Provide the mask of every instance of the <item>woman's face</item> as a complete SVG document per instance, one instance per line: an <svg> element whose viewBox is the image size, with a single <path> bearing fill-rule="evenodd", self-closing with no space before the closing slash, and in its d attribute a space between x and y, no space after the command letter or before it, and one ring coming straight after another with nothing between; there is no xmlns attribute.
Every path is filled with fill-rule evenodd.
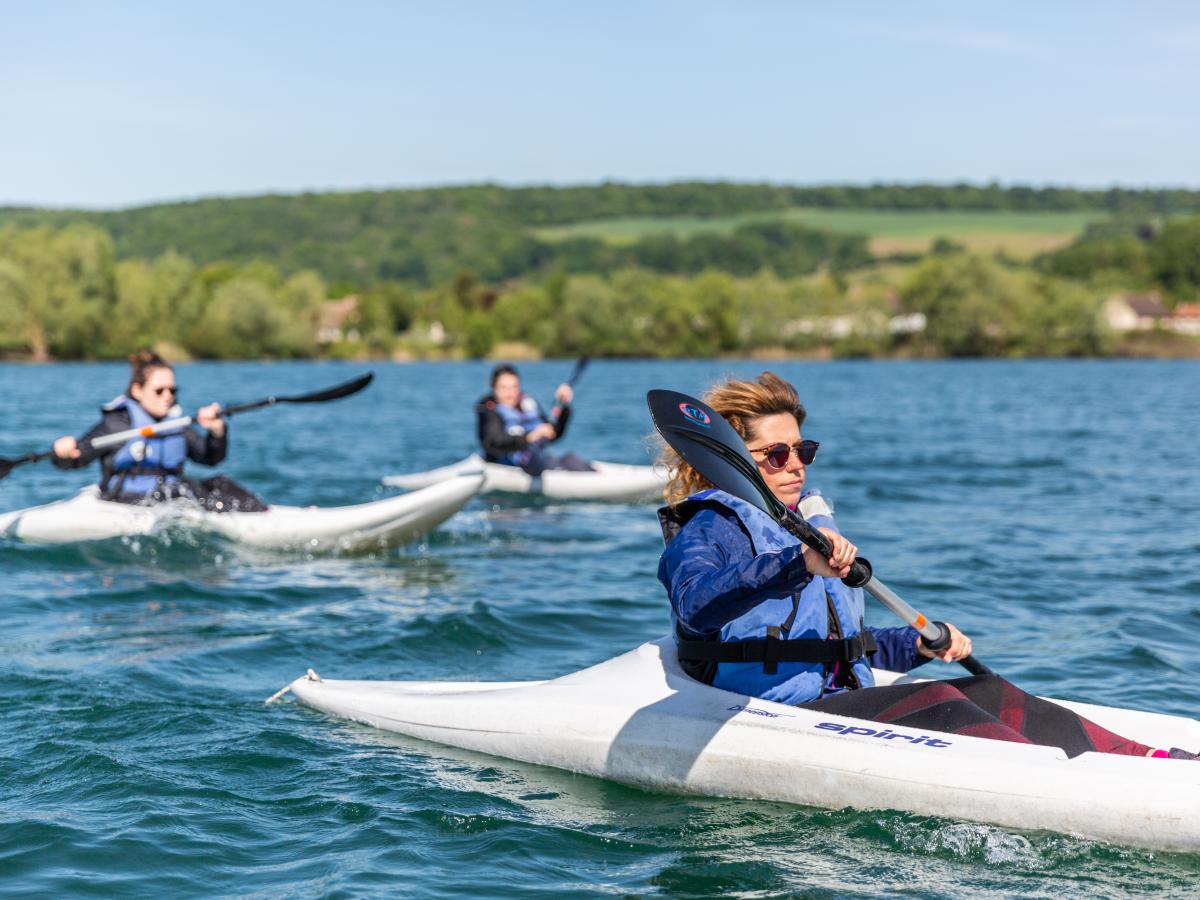
<svg viewBox="0 0 1200 900"><path fill-rule="evenodd" d="M750 422L751 435L746 443L764 481L778 499L791 508L798 503L805 480L806 470L797 452L790 453L785 464L778 469L765 459L766 454L760 449L776 444L782 444L793 447L801 442L801 433L795 417L785 412L759 418Z"/></svg>
<svg viewBox="0 0 1200 900"><path fill-rule="evenodd" d="M521 393L520 379L516 375L505 373L497 378L493 387L493 394L497 402L506 406L515 407L519 400Z"/></svg>
<svg viewBox="0 0 1200 900"><path fill-rule="evenodd" d="M175 371L167 367L156 367L146 372L146 382L142 385L132 384L130 390L131 397L136 401L154 418L164 418L177 400Z"/></svg>

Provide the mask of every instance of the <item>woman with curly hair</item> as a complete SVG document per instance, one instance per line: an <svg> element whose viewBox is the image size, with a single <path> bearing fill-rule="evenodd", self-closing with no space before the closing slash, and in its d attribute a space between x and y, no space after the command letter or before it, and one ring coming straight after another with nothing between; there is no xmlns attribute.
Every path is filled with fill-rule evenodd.
<svg viewBox="0 0 1200 900"><path fill-rule="evenodd" d="M949 663L971 654L971 639L949 624L950 646L939 653L928 648L912 627L875 628L864 625L863 593L842 583L857 554L857 547L838 532L829 504L807 485L807 467L815 462L819 443L801 436L806 412L793 385L766 371L754 381L729 380L714 386L703 399L727 420L743 440L765 483L775 496L828 536L834 551L822 559L760 509L713 486L669 448L661 460L671 474L666 507L659 512L666 542L657 574L669 593L678 656L685 671L696 679L736 693L891 725L1060 747L1071 757L1091 750L1124 755L1196 758L1184 750L1158 750L1112 733L1057 704L1036 698L994 675L875 687L872 667L906 672L936 657Z"/></svg>

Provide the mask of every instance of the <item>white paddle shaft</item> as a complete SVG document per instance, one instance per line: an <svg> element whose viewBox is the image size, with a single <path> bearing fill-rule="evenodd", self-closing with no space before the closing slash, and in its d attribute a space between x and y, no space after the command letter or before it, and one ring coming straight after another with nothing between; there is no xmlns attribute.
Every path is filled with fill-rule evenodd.
<svg viewBox="0 0 1200 900"><path fill-rule="evenodd" d="M101 449L122 444L135 437L150 437L180 431L192 424L194 420L190 415L167 420L139 428L133 428L97 437L89 442L91 447L95 449Z"/></svg>
<svg viewBox="0 0 1200 900"><path fill-rule="evenodd" d="M941 636L940 630L923 615L876 578L872 576L868 582L863 586L864 590L890 610L902 620L913 627L925 638L930 641L937 641Z"/></svg>

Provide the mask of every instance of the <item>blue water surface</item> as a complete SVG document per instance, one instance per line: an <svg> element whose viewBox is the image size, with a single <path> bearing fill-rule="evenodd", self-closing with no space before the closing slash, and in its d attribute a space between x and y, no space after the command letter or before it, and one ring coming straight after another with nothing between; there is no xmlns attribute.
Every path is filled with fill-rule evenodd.
<svg viewBox="0 0 1200 900"><path fill-rule="evenodd" d="M1031 896L1195 895L1200 859L894 812L821 811L772 803L678 798L387 735L288 703L265 707L262 700L311 666L329 678L514 680L555 676L608 658L667 631L667 603L655 576L661 542L652 506L476 500L434 534L403 549L357 557L264 553L185 533L46 548L0 540L0 889L11 895L242 896L804 895ZM1190 362L1014 362L771 362L770 367L797 384L811 413L804 433L822 442L809 480L835 501L840 522L891 587L932 615L952 620L974 636L979 658L1032 692L1194 716L1200 706L1195 639L1200 627L1200 482L1196 462L1200 365ZM486 387L485 363L373 364L377 382L360 396L320 406L280 406L234 419L227 472L275 503L337 505L384 497L380 476L448 464L473 449L473 401ZM756 375L765 365L751 361L593 362L581 381L568 446L594 458L637 464L650 458L644 391L657 386L698 393L723 374ZM125 367L112 364L33 366L0 365L0 455L13 456L92 425L99 405L123 389ZM365 366L339 363L204 363L178 367L188 407L319 388L351 377ZM95 475L37 465L16 470L0 484L0 510L65 498ZM523 365L526 386L546 402L569 360ZM872 606L868 621L892 625L888 612Z"/></svg>

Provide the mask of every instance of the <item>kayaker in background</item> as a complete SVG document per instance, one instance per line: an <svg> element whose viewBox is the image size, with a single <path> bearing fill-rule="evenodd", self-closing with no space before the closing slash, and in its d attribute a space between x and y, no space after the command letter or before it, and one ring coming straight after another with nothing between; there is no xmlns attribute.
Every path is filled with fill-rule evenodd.
<svg viewBox="0 0 1200 900"><path fill-rule="evenodd" d="M260 499L224 475L198 481L183 478L183 470L186 459L211 467L224 460L227 452L227 424L220 416L220 405L214 402L198 410L196 421L204 433L190 427L176 432L148 438L136 437L117 447L94 451L88 442L104 435L150 425L181 414L177 406L178 390L174 369L157 354L142 350L130 356L131 376L126 392L101 408L102 420L79 439L66 435L54 441L53 465L64 470L85 467L98 458L101 464L100 488L103 499L126 503L152 503L180 497L190 498L212 511L260 511L267 508Z"/></svg>
<svg viewBox="0 0 1200 900"><path fill-rule="evenodd" d="M522 391L519 374L512 365L502 364L495 367L491 376L491 392L479 400L476 406L478 436L486 461L516 466L535 477L545 470L593 471L592 465L572 451L558 457L546 452L545 447L563 437L570 418L573 389L566 383L559 385L555 393L556 405L550 418L546 416L536 399Z"/></svg>
<svg viewBox="0 0 1200 900"><path fill-rule="evenodd" d="M817 491L806 489L806 466L814 462L819 443L800 436L806 412L793 385L766 371L754 381L729 380L712 388L702 399L728 420L745 442L765 483L780 501L799 512L833 542L833 555L824 560L757 507L714 487L668 447L661 460L672 474L667 490L668 505L658 512L666 543L657 572L670 597L676 644L683 669L699 680L730 691L828 713L904 727L1059 747L1070 757L1089 751L1129 755L1196 759L1196 754L1177 749L1161 750L1118 736L1058 705L1031 696L998 676L974 676L943 681L875 687L871 667L907 672L936 656L948 663L971 655L971 640L951 624L952 645L939 655L928 649L913 627L873 628L864 626L863 592L841 583L857 554L857 547L839 533L830 508Z"/></svg>

